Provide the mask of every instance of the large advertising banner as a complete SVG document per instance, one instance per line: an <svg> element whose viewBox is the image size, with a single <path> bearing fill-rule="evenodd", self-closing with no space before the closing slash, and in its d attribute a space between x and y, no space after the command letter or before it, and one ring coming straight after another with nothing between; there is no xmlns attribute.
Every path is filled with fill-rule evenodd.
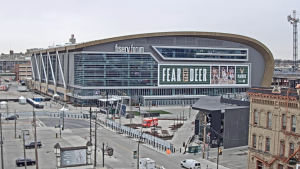
<svg viewBox="0 0 300 169"><path fill-rule="evenodd" d="M204 86L214 86L212 85L219 86L250 86L249 81L249 75L250 65L169 65L159 64L159 77L158 75L159 86L193 86L197 85Z"/></svg>

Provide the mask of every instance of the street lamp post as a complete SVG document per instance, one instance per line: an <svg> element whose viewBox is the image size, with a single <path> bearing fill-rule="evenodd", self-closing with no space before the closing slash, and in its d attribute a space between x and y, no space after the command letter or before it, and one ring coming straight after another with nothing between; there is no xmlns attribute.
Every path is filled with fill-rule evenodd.
<svg viewBox="0 0 300 169"><path fill-rule="evenodd" d="M34 107L33 106L33 110L34 122L34 131L35 145L35 151L36 165L36 169L38 169L39 168L38 163L38 157L37 144L37 140L36 125L36 115L34 111Z"/></svg>
<svg viewBox="0 0 300 169"><path fill-rule="evenodd" d="M61 122L60 124L61 115L59 118L59 122L60 134L60 139L61 137Z"/></svg>
<svg viewBox="0 0 300 169"><path fill-rule="evenodd" d="M97 111L95 111L95 144L94 142L95 146L94 159L94 165L96 168L97 160L96 156L97 152Z"/></svg>
<svg viewBox="0 0 300 169"><path fill-rule="evenodd" d="M141 129L141 135L138 141L138 145L137 156L137 169L139 169L139 147L140 141L142 137L143 133L142 130L142 126Z"/></svg>
<svg viewBox="0 0 300 169"><path fill-rule="evenodd" d="M63 111L63 125L62 130L64 130L64 116L65 106L64 104Z"/></svg>
<svg viewBox="0 0 300 169"><path fill-rule="evenodd" d="M92 144L92 137L91 130L92 132L91 125L91 118L92 114L91 107L90 105L90 112L89 110L90 116L90 141Z"/></svg>

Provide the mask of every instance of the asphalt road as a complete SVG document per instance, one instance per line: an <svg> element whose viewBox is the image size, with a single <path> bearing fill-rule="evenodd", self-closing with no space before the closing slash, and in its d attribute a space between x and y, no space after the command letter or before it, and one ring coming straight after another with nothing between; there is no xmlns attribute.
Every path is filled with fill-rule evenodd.
<svg viewBox="0 0 300 169"><path fill-rule="evenodd" d="M97 131L97 140L98 148L102 148L102 143L105 143L105 147L107 144L114 149L114 155L111 157L105 156L105 164L110 167L116 169L129 169L136 168L137 164L137 159L133 159L133 151L136 151L138 147L138 142L134 141L130 138L124 137L118 134L107 130L101 127ZM165 155L167 154L157 152L144 146L140 145L139 147L140 151L140 157L147 157L153 159L157 165L163 166L167 168L173 168L175 169L180 168L180 160L171 156ZM83 129L79 130L74 130L73 133L75 134L84 136L88 129ZM97 155L97 160L99 165L102 164L102 156L101 151ZM94 144L94 137L93 142Z"/></svg>
<svg viewBox="0 0 300 169"><path fill-rule="evenodd" d="M90 128L90 125L88 120L78 119L64 118L64 124L66 129L70 129L85 128ZM59 118L37 118L47 127L56 127L54 126L59 125ZM60 123L61 121L61 125L63 124L63 120L61 118Z"/></svg>
<svg viewBox="0 0 300 169"><path fill-rule="evenodd" d="M97 130L97 166L101 167L102 161L102 151L100 151L103 143L107 144L114 149L114 155L111 157L105 155L105 164L108 168L119 169L129 169L136 168L137 164L137 159L133 159L133 151L136 151L138 148L138 142L131 139L132 138L125 137L114 132L108 130L103 127L99 126ZM188 154L184 155L177 152L174 154L167 155L166 153L161 151L159 152L144 146L140 144L139 148L140 153L140 157L147 157L153 159L157 165L163 166L168 169L170 168L174 169L181 168L180 161L186 159L194 159L200 162L203 168L208 165L212 168L216 168L216 164L202 159L202 154L197 154L196 156L192 154ZM65 118L65 126L69 129L62 133L62 137L65 141L63 147L70 146L85 145L89 138L89 120L77 119L69 119ZM39 118L45 125L49 127L54 126L58 124L58 118ZM53 146L56 140L51 140L47 141L43 139L45 143ZM41 134L45 134L44 138L50 138L49 134L38 132ZM92 135L92 144L94 145L95 138L93 133ZM94 155L92 155L92 161L94 161ZM224 167L219 166L220 169L223 169ZM82 138L77 141L75 141L79 138ZM39 128L43 130L43 127ZM53 154L52 156L49 158L53 158ZM94 124L91 126L94 127Z"/></svg>

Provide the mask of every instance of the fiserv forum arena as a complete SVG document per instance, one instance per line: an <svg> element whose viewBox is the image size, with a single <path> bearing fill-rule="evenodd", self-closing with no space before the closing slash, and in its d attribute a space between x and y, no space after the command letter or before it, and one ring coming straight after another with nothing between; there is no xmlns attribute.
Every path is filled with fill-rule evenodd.
<svg viewBox="0 0 300 169"><path fill-rule="evenodd" d="M50 95L57 93L63 100L82 105L97 104L97 100L102 98L106 92L110 95L122 97L123 103L128 104L141 102L142 105L172 105L193 104L202 95L219 95L229 93L235 93L246 92L250 86L270 86L274 68L274 60L272 54L268 48L260 42L252 38L234 34L207 32L161 32L123 36L62 46L58 46L41 49L32 50L27 53L31 56L32 72L32 79L29 86L37 91Z"/></svg>

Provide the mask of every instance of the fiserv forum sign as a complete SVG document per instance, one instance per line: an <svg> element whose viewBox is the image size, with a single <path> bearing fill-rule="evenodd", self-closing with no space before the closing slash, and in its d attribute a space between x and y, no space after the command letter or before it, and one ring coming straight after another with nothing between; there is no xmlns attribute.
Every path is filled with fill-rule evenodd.
<svg viewBox="0 0 300 169"><path fill-rule="evenodd" d="M159 74L158 79L160 87L161 86L195 86L193 85L209 86L213 85L218 86L250 86L249 81L249 65L169 65L159 64Z"/></svg>

